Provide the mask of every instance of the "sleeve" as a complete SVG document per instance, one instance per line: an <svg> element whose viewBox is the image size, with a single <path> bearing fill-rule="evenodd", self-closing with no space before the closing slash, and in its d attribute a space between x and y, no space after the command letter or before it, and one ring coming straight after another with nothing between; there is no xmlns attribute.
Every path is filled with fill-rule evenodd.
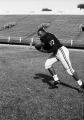
<svg viewBox="0 0 84 120"><path fill-rule="evenodd" d="M50 47L55 46L55 42L53 38L49 41L49 45L52 46Z"/></svg>
<svg viewBox="0 0 84 120"><path fill-rule="evenodd" d="M51 49L47 51L49 52L47 53L55 52L56 50L56 49L55 45L56 47L55 42L56 44L55 39L56 39L53 34L51 37L50 35L50 39L48 43L50 45Z"/></svg>
<svg viewBox="0 0 84 120"><path fill-rule="evenodd" d="M56 37L52 34L49 35L49 41L48 43L51 47L56 45L55 44Z"/></svg>

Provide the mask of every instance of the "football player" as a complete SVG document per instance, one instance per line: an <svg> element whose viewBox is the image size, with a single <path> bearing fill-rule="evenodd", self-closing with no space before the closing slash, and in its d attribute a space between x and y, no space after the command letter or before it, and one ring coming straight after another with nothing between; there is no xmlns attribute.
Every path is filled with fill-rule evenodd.
<svg viewBox="0 0 84 120"><path fill-rule="evenodd" d="M69 55L69 50L62 44L60 42L56 36L54 34L47 32L46 31L44 28L45 27L42 27L38 29L37 33L40 39L41 43L36 45L35 46L36 49L42 52L49 53L51 53L49 58L46 60L45 65L45 69L47 69L52 76L54 81L53 85L56 86L54 85L60 84L60 82L59 78L54 69L53 64L57 62L58 61L60 61L67 72L67 73L73 77L76 81L80 87L81 90L84 90L84 84L80 78L79 80L79 78L76 71L74 70L71 64L71 63Z"/></svg>

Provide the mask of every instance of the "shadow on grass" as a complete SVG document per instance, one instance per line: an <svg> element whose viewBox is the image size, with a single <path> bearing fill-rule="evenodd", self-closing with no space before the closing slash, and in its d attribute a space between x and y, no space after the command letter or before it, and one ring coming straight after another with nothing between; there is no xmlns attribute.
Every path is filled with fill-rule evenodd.
<svg viewBox="0 0 84 120"><path fill-rule="evenodd" d="M53 80L51 76L45 74L39 73L35 74L34 80L35 79L41 79L43 83L47 83L49 85L49 89L54 89L59 87L57 86L53 86L52 81L53 83Z"/></svg>
<svg viewBox="0 0 84 120"><path fill-rule="evenodd" d="M51 76L45 74L39 73L35 74L34 80L35 79L41 79L43 81L41 82L47 83L50 87L49 88L53 89L54 88L58 88L58 86L53 87L52 83L53 79ZM78 91L79 93L79 89L75 87L61 81L60 84L60 85L73 89Z"/></svg>

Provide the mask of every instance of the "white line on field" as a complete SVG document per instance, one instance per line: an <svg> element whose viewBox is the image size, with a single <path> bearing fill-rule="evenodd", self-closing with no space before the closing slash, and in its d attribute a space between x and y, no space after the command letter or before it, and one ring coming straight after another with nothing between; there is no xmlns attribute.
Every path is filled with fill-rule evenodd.
<svg viewBox="0 0 84 120"><path fill-rule="evenodd" d="M5 46L10 47L22 48L32 49L30 50L35 50L35 47L33 45L32 48L29 47L31 46L21 45L16 45L4 44L0 44L0 47L7 47ZM69 48L70 51L73 51L84 52L84 50L82 49L73 49Z"/></svg>
<svg viewBox="0 0 84 120"><path fill-rule="evenodd" d="M84 52L84 50L80 49L68 49L71 51L82 52Z"/></svg>

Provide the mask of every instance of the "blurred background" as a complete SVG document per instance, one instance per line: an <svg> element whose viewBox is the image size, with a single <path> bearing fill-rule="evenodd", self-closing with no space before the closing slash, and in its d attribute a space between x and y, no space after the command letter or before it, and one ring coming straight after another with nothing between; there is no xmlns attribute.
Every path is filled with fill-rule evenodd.
<svg viewBox="0 0 84 120"><path fill-rule="evenodd" d="M0 0L0 14L84 14L84 10L79 11L81 10L77 8L77 5L81 3L81 4L84 3L84 0ZM48 8L47 10L43 10L44 8Z"/></svg>

